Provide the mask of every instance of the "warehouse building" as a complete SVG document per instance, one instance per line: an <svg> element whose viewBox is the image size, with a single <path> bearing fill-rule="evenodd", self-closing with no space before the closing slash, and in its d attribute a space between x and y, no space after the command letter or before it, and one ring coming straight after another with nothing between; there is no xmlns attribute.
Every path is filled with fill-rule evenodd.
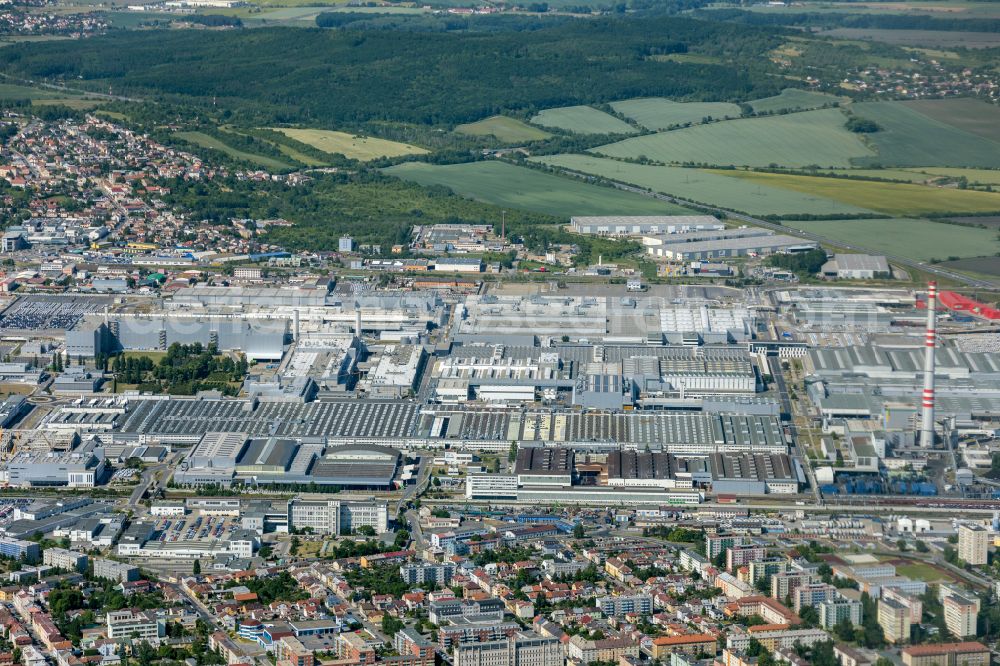
<svg viewBox="0 0 1000 666"><path fill-rule="evenodd" d="M70 356L93 357L98 354L125 351L163 351L175 343L191 345L199 342L204 348L214 344L219 350L242 352L249 360L280 360L285 350L289 335L287 319L256 318L240 315L195 316L184 314L142 315L134 314L116 314L108 317L89 316L66 334L67 351Z"/></svg>
<svg viewBox="0 0 1000 666"><path fill-rule="evenodd" d="M570 231L580 234L616 237L638 236L662 234L683 234L696 231L720 231L726 228L716 217L709 215L675 215L671 216L580 216L570 217Z"/></svg>
<svg viewBox="0 0 1000 666"><path fill-rule="evenodd" d="M738 257L804 252L818 247L817 243L800 238L786 235L777 235L769 232L765 235L756 235L722 238L714 240L676 242L671 239L658 239L658 244L646 244L646 254L654 259L678 262L699 261Z"/></svg>
<svg viewBox="0 0 1000 666"><path fill-rule="evenodd" d="M538 447L520 448L517 453L515 471L520 486L545 486L568 487L572 485L574 470L574 453L572 449L551 447L544 448Z"/></svg>
<svg viewBox="0 0 1000 666"><path fill-rule="evenodd" d="M820 272L823 277L838 279L886 279L892 276L891 268L885 256L861 254L848 254L838 253L823 265Z"/></svg>
<svg viewBox="0 0 1000 666"><path fill-rule="evenodd" d="M104 451L97 440L91 440L69 451L41 451L23 450L16 454L0 468L0 478L11 486L26 487L51 486L67 486L73 488L92 488L103 477L105 469Z"/></svg>

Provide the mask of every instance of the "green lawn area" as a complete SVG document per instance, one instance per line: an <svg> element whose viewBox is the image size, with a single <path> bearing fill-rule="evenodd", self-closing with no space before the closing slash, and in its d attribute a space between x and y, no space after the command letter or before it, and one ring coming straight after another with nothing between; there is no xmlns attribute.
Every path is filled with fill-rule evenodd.
<svg viewBox="0 0 1000 666"><path fill-rule="evenodd" d="M638 132L635 128L623 121L611 115L588 106L571 106L544 110L532 118L531 122L538 125L560 129L580 134L632 134Z"/></svg>
<svg viewBox="0 0 1000 666"><path fill-rule="evenodd" d="M270 157L238 150L214 137L199 131L174 132L174 136L199 146L206 148L218 150L234 158L248 162L264 168L279 170L291 169L291 165L279 161Z"/></svg>
<svg viewBox="0 0 1000 666"><path fill-rule="evenodd" d="M165 358L167 352L163 351L125 351L121 354L126 358L150 358L154 363L158 363L164 356Z"/></svg>
<svg viewBox="0 0 1000 666"><path fill-rule="evenodd" d="M701 123L703 118L710 117L717 119L729 117L738 118L742 112L737 104L717 102L694 102L682 103L660 98L638 98L610 104L615 110L650 130L663 130L669 127L689 123Z"/></svg>
<svg viewBox="0 0 1000 666"><path fill-rule="evenodd" d="M924 219L905 218L885 219L815 221L786 221L782 224L791 229L797 229L821 235L836 241L876 251L903 256L919 261L928 261L933 258L944 260L951 256L962 257L976 257L993 254L1000 251L1000 243L994 230L946 224Z"/></svg>
<svg viewBox="0 0 1000 666"><path fill-rule="evenodd" d="M591 155L569 154L532 158L539 162L595 175L703 203L757 215L786 215L803 214L848 215L871 212L865 209L813 194L799 192L783 188L773 187L730 176L731 171L709 171L691 168L640 165Z"/></svg>
<svg viewBox="0 0 1000 666"><path fill-rule="evenodd" d="M749 102L754 111L758 113L767 112L774 112L784 110L805 110L819 108L845 99L827 94L791 88L787 88L778 95Z"/></svg>
<svg viewBox="0 0 1000 666"><path fill-rule="evenodd" d="M588 183L578 179L548 174L532 169L497 161L485 161L464 164L444 165L410 162L387 168L385 172L422 185L444 185L459 195L486 203L567 218L576 215L657 215L690 213L686 209L640 195Z"/></svg>
<svg viewBox="0 0 1000 666"><path fill-rule="evenodd" d="M509 143L517 143L549 139L552 135L550 133L513 118L497 115L476 122L459 125L455 127L455 131L462 134L477 136L492 136L501 141Z"/></svg>
<svg viewBox="0 0 1000 666"><path fill-rule="evenodd" d="M631 138L593 149L597 153L613 157L639 159L643 157L663 163L683 163L726 166L731 165L767 166L771 164L793 167L816 165L823 167L851 167L853 159L873 156L873 152L855 135L844 128L845 117L839 109L824 109L776 116L725 121L662 133Z"/></svg>
<svg viewBox="0 0 1000 666"><path fill-rule="evenodd" d="M1000 142L979 136L923 114L901 102L864 102L850 105L856 116L874 121L883 129L866 137L878 154L858 163L878 163L884 166L915 167L975 167L1000 168Z"/></svg>
<svg viewBox="0 0 1000 666"><path fill-rule="evenodd" d="M787 189L820 196L889 215L902 217L927 215L933 213L980 213L1000 211L1000 193L900 183L887 183L785 174L743 171L717 171L716 173L747 179L758 184Z"/></svg>

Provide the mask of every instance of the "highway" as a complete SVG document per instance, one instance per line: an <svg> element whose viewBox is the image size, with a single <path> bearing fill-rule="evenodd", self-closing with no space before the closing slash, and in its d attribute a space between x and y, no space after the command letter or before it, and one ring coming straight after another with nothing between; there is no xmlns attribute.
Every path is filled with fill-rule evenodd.
<svg viewBox="0 0 1000 666"><path fill-rule="evenodd" d="M886 256L889 262L915 269L955 281L973 288L994 289L998 286L997 282L980 278L976 278L933 265L897 255L890 254L816 234L784 226L747 215L669 195L654 192L622 182L602 178L601 180L610 184L618 189L654 198L666 202L705 210L727 218L738 220L745 223L770 229L779 233L794 235L828 245L856 251ZM563 168L564 175L593 180L595 176Z"/></svg>

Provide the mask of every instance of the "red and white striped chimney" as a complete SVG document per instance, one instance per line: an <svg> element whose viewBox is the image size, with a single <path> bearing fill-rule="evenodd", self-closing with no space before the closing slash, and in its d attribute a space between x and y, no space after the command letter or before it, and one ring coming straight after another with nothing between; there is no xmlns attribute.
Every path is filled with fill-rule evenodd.
<svg viewBox="0 0 1000 666"><path fill-rule="evenodd" d="M927 306L927 326L925 344L924 382L922 397L922 414L920 434L920 446L927 448L932 448L934 444L934 398L935 376L936 324L936 282L931 281L928 285Z"/></svg>

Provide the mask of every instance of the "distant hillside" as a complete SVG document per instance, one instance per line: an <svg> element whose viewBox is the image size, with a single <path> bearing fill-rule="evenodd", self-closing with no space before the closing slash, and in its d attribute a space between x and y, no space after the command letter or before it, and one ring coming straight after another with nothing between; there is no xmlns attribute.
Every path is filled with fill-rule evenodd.
<svg viewBox="0 0 1000 666"><path fill-rule="evenodd" d="M505 111L521 111L649 96L720 101L752 99L780 92L780 81L766 75L770 63L764 55L781 41L767 29L726 23L716 24L683 18L601 19L563 21L539 30L482 34L270 28L216 32L176 30L119 32L83 40L14 45L0 50L0 65L6 73L33 79L71 80L76 85L105 91L110 83L116 92L207 105L213 101L247 123L302 122L332 125L373 120L452 124L473 121ZM710 54L731 65L665 61L660 55L688 52Z"/></svg>

